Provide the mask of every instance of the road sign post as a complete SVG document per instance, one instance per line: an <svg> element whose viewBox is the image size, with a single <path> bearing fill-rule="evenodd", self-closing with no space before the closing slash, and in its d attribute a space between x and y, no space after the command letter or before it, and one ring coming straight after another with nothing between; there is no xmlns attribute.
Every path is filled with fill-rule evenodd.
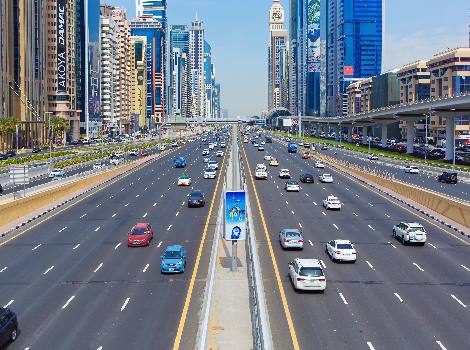
<svg viewBox="0 0 470 350"><path fill-rule="evenodd" d="M23 196L25 196L26 188L26 184L29 184L29 169L27 165L23 166L19 166L11 167L9 172L10 182L12 183L13 187L13 191L14 199L16 199L16 185L23 185Z"/></svg>
<svg viewBox="0 0 470 350"><path fill-rule="evenodd" d="M246 196L245 191L227 191L225 194L224 219L225 228L224 231L224 238L228 241L232 241L232 257L236 257L236 242L246 239ZM232 271L236 270L236 261L232 263Z"/></svg>

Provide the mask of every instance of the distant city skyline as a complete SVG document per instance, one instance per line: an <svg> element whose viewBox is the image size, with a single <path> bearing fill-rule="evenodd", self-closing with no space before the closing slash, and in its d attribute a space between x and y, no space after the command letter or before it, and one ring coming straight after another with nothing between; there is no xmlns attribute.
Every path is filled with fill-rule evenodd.
<svg viewBox="0 0 470 350"><path fill-rule="evenodd" d="M239 0L235 3L212 0L170 0L168 4L168 24L189 24L197 16L203 21L207 37L212 46L213 59L217 66L218 81L223 85L222 108L230 110L230 116L259 114L265 109L268 93L266 48L269 37L269 20L268 15L272 0L260 1ZM437 1L416 0L412 1L402 0L386 1L385 20L385 33L383 53L383 72L420 59L429 59L436 53L450 48L468 46L468 0L452 0L452 6L439 6ZM126 7L129 19L135 17L135 0L110 0L109 3ZM289 8L289 0L280 0L287 13ZM234 9L235 5L239 10Z"/></svg>

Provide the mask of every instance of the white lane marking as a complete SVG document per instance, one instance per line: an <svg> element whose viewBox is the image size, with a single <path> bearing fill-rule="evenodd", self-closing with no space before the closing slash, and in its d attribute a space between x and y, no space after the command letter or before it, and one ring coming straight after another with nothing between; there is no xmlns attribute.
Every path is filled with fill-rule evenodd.
<svg viewBox="0 0 470 350"><path fill-rule="evenodd" d="M313 246L313 242L310 240L308 240L309 244L312 246Z"/></svg>
<svg viewBox="0 0 470 350"><path fill-rule="evenodd" d="M302 228L302 224L300 222L298 223L300 228Z"/></svg>
<svg viewBox="0 0 470 350"><path fill-rule="evenodd" d="M317 205L317 204L314 200L313 203L316 207Z"/></svg>
<svg viewBox="0 0 470 350"><path fill-rule="evenodd" d="M367 344L370 350L375 350L375 349L371 342L369 341L368 340Z"/></svg>
<svg viewBox="0 0 470 350"><path fill-rule="evenodd" d="M428 243L429 245L435 249L437 249L437 247L431 243Z"/></svg>
<svg viewBox="0 0 470 350"><path fill-rule="evenodd" d="M124 191L124 189L123 187L120 191L122 191L120 192Z"/></svg>
<svg viewBox="0 0 470 350"><path fill-rule="evenodd" d="M179 211L174 215L178 216L179 215Z"/></svg>
<svg viewBox="0 0 470 350"><path fill-rule="evenodd" d="M463 264L459 265L466 270L470 272L470 269L464 265ZM1 270L0 272L2 272Z"/></svg>
<svg viewBox="0 0 470 350"><path fill-rule="evenodd" d="M114 198L114 195L112 195L108 198L110 199Z"/></svg>
<svg viewBox="0 0 470 350"><path fill-rule="evenodd" d="M413 262L413 265L417 267L421 272L424 272L424 268L423 270L418 264Z"/></svg>
<svg viewBox="0 0 470 350"><path fill-rule="evenodd" d="M32 248L32 251L34 251L39 248L42 244L38 244L38 245Z"/></svg>
<svg viewBox="0 0 470 350"><path fill-rule="evenodd" d="M80 243L76 244L73 248L73 250L76 250L80 245Z"/></svg>
<svg viewBox="0 0 470 350"><path fill-rule="evenodd" d="M321 264L323 268L326 268L326 266L323 260L320 260L320 264Z"/></svg>
<svg viewBox="0 0 470 350"><path fill-rule="evenodd" d="M359 198L360 197L357 193L355 196Z"/></svg>
<svg viewBox="0 0 470 350"><path fill-rule="evenodd" d="M292 209L291 211L292 215L295 215L295 213Z"/></svg>
<svg viewBox="0 0 470 350"><path fill-rule="evenodd" d="M290 205L289 204L287 200L285 201L286 205Z"/></svg>
<svg viewBox="0 0 470 350"><path fill-rule="evenodd" d="M349 191L349 188L346 188L347 191Z"/></svg>
<svg viewBox="0 0 470 350"><path fill-rule="evenodd" d="M310 194L306 193L306 196L309 197L309 195Z"/></svg>
<svg viewBox="0 0 470 350"><path fill-rule="evenodd" d="M276 188L279 189L279 187L280 186L276 185Z"/></svg>
<svg viewBox="0 0 470 350"><path fill-rule="evenodd" d="M389 217L391 216L385 213L385 215L387 218L391 218Z"/></svg>
<svg viewBox="0 0 470 350"><path fill-rule="evenodd" d="M157 246L158 248L162 245L162 241L160 241Z"/></svg>
<svg viewBox="0 0 470 350"><path fill-rule="evenodd" d="M173 224L170 224L167 229L168 232L171 228L173 226L171 225Z"/></svg>
<svg viewBox="0 0 470 350"><path fill-rule="evenodd" d="M115 250L119 249L117 248L123 243L121 242L117 244L116 245L114 248Z"/></svg>
<svg viewBox="0 0 470 350"><path fill-rule="evenodd" d="M159 197L163 198L165 196L163 194Z"/></svg>
<svg viewBox="0 0 470 350"><path fill-rule="evenodd" d="M53 269L54 269L54 265L53 265L47 269L43 274L44 275L45 275Z"/></svg>
<svg viewBox="0 0 470 350"><path fill-rule="evenodd" d="M357 215L354 211L353 214L353 215L357 217L358 215L358 213Z"/></svg>
<svg viewBox="0 0 470 350"><path fill-rule="evenodd" d="M282 192L280 192L281 196L284 196L284 193Z"/></svg>
<svg viewBox="0 0 470 350"><path fill-rule="evenodd" d="M375 271L375 269L373 265L368 261L366 259L366 262L371 269Z"/></svg>
<svg viewBox="0 0 470 350"><path fill-rule="evenodd" d="M348 305L348 302L347 301L341 292L339 292L339 295L345 305Z"/></svg>
<svg viewBox="0 0 470 350"><path fill-rule="evenodd" d="M149 266L149 264L146 264L143 270L141 271L145 273L147 270Z"/></svg>
<svg viewBox="0 0 470 350"><path fill-rule="evenodd" d="M128 203L124 205L125 207L129 206L130 203Z"/></svg>
<svg viewBox="0 0 470 350"><path fill-rule="evenodd" d="M145 187L144 191L147 191L148 187Z"/></svg>
<svg viewBox="0 0 470 350"><path fill-rule="evenodd" d="M97 205L96 204L96 208L99 208L102 204L101 203Z"/></svg>
<svg viewBox="0 0 470 350"><path fill-rule="evenodd" d="M126 298L126 299L121 307L121 312L124 310L129 302L130 298Z"/></svg>
<svg viewBox="0 0 470 350"><path fill-rule="evenodd" d="M143 218L147 217L148 213L147 212L142 216Z"/></svg>
<svg viewBox="0 0 470 350"><path fill-rule="evenodd" d="M181 205L183 206L185 204L184 200Z"/></svg>
<svg viewBox="0 0 470 350"><path fill-rule="evenodd" d="M373 204L369 203L368 203L372 208L373 206Z"/></svg>
<svg viewBox="0 0 470 350"><path fill-rule="evenodd" d="M367 226L372 230L375 231L375 229L370 225Z"/></svg>
<svg viewBox="0 0 470 350"><path fill-rule="evenodd" d="M101 227L99 225L94 231L96 232L100 230Z"/></svg>
<svg viewBox="0 0 470 350"><path fill-rule="evenodd" d="M334 227L338 230L339 230L338 226L335 224L333 224Z"/></svg>
<svg viewBox="0 0 470 350"><path fill-rule="evenodd" d="M436 342L439 346L441 349L442 350L447 350L447 348L443 345L441 341L436 341Z"/></svg>
<svg viewBox="0 0 470 350"><path fill-rule="evenodd" d="M461 305L462 307L467 308L467 305L466 305L459 299L453 294L451 294L451 297Z"/></svg>
<svg viewBox="0 0 470 350"><path fill-rule="evenodd" d="M96 349L98 350L103 350L103 346L101 346ZM152 169L152 171L153 171L153 170Z"/></svg>
<svg viewBox="0 0 470 350"><path fill-rule="evenodd" d="M153 205L153 207L156 207L157 203L155 202Z"/></svg>
<svg viewBox="0 0 470 350"><path fill-rule="evenodd" d="M396 246L393 244L389 242L392 247L396 249Z"/></svg>
<svg viewBox="0 0 470 350"><path fill-rule="evenodd" d="M2 307L7 308L15 301L13 299L11 300L7 303L7 304Z"/></svg>
<svg viewBox="0 0 470 350"><path fill-rule="evenodd" d="M170 191L171 187L170 187L166 190Z"/></svg>
<svg viewBox="0 0 470 350"><path fill-rule="evenodd" d="M131 182L130 185L131 186L135 183L133 182Z"/></svg>
<svg viewBox="0 0 470 350"><path fill-rule="evenodd" d="M81 214L80 219L81 219L87 215L86 213L82 215Z"/></svg>
<svg viewBox="0 0 470 350"><path fill-rule="evenodd" d="M398 299L402 304L403 302L403 300L399 294L395 292L394 294Z"/></svg>
<svg viewBox="0 0 470 350"><path fill-rule="evenodd" d="M4 266L6 267L3 267L0 271L0 273L5 271L8 267Z"/></svg>
<svg viewBox="0 0 470 350"><path fill-rule="evenodd" d="M64 227L58 231L59 233L62 232L67 229L67 226Z"/></svg>
<svg viewBox="0 0 470 350"><path fill-rule="evenodd" d="M65 309L75 297L76 296L71 296L62 307L62 309Z"/></svg>
<svg viewBox="0 0 470 350"><path fill-rule="evenodd" d="M115 213L113 213L112 218L113 218L118 214Z"/></svg>
<svg viewBox="0 0 470 350"><path fill-rule="evenodd" d="M326 215L326 213L322 211L322 213L325 217Z"/></svg>
<svg viewBox="0 0 470 350"><path fill-rule="evenodd" d="M139 198L140 196L140 194L138 194L134 197Z"/></svg>
<svg viewBox="0 0 470 350"><path fill-rule="evenodd" d="M103 265L102 261L98 266L93 272L95 273L99 271Z"/></svg>

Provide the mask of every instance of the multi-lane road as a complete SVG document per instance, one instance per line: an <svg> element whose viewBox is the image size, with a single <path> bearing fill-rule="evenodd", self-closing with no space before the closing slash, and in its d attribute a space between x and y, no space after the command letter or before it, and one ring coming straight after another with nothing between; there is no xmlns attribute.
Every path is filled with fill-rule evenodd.
<svg viewBox="0 0 470 350"><path fill-rule="evenodd" d="M82 199L69 208L55 213L44 221L29 227L17 237L3 242L0 248L0 304L7 305L18 314L21 334L9 349L171 349L176 340L184 350L195 346L200 305L207 275L212 235L207 231L212 229L217 211L219 194L214 193L220 180L203 180L203 164L198 143L194 142L163 155L158 160L138 169L103 189ZM182 244L188 252L188 266L184 274L174 275L160 274L160 257L165 247L172 244ZM127 248L127 232L138 222L150 222L153 226L156 235L148 248ZM192 186L206 193L206 206L202 208L188 208L186 203L191 187L178 187L175 182L180 174L188 174L193 180ZM178 155L186 157L189 165L184 169L174 169L173 158ZM198 274L194 273L197 259ZM208 235L203 242L203 233Z"/></svg>
<svg viewBox="0 0 470 350"><path fill-rule="evenodd" d="M259 202L253 201L252 205L272 335L276 349L442 349L470 349L470 334L467 326L470 322L470 242L415 212L349 177L332 169L313 169L314 159L302 160L302 153L288 154L285 146L276 142L267 145L264 153L249 144L244 144L245 164L252 174L247 176L248 189ZM294 291L288 275L288 262L297 257L320 259L325 271L327 283L325 294ZM404 246L392 238L392 227L401 221L421 222L427 230L428 242L424 247ZM325 242L336 238L349 239L354 243L359 257L355 264L332 263L325 252ZM302 173L310 172L316 176L328 172L334 176L334 184L321 184L316 177L314 184L302 184L300 193L286 193L284 189L285 180L278 179L279 168L289 168L296 181ZM278 238L279 231L284 228L301 228L304 238L304 251L285 251L281 249ZM262 163L264 154L269 154L279 159L280 167L268 167L269 173L268 180L254 180L254 169L257 163ZM322 200L329 194L335 195L345 204L340 211L326 211L322 206Z"/></svg>

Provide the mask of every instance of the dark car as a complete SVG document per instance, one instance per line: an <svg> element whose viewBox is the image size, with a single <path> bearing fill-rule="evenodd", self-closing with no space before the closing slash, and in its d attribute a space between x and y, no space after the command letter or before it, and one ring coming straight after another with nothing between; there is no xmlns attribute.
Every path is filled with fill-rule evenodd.
<svg viewBox="0 0 470 350"><path fill-rule="evenodd" d="M326 145L322 145L321 148L321 150L328 150L328 147Z"/></svg>
<svg viewBox="0 0 470 350"><path fill-rule="evenodd" d="M303 173L300 177L300 181L303 183L314 183L314 178L312 174L308 173L304 174Z"/></svg>
<svg viewBox="0 0 470 350"><path fill-rule="evenodd" d="M35 147L32 149L32 153L40 153L41 152L41 148L37 147Z"/></svg>
<svg viewBox="0 0 470 350"><path fill-rule="evenodd" d="M205 203L205 199L204 194L203 192L199 190L195 190L188 195L188 207L204 207Z"/></svg>
<svg viewBox="0 0 470 350"><path fill-rule="evenodd" d="M18 333L18 324L16 314L8 308L0 308L0 348L11 342L15 341L17 337Z"/></svg>
<svg viewBox="0 0 470 350"><path fill-rule="evenodd" d="M0 153L0 160L7 160L8 158L9 157L5 154Z"/></svg>
<svg viewBox="0 0 470 350"><path fill-rule="evenodd" d="M455 172L442 172L444 173L438 176L438 181L450 184L456 184L457 182L457 173Z"/></svg>
<svg viewBox="0 0 470 350"><path fill-rule="evenodd" d="M12 150L7 151L5 154L7 157L12 157L16 156L16 151Z"/></svg>

